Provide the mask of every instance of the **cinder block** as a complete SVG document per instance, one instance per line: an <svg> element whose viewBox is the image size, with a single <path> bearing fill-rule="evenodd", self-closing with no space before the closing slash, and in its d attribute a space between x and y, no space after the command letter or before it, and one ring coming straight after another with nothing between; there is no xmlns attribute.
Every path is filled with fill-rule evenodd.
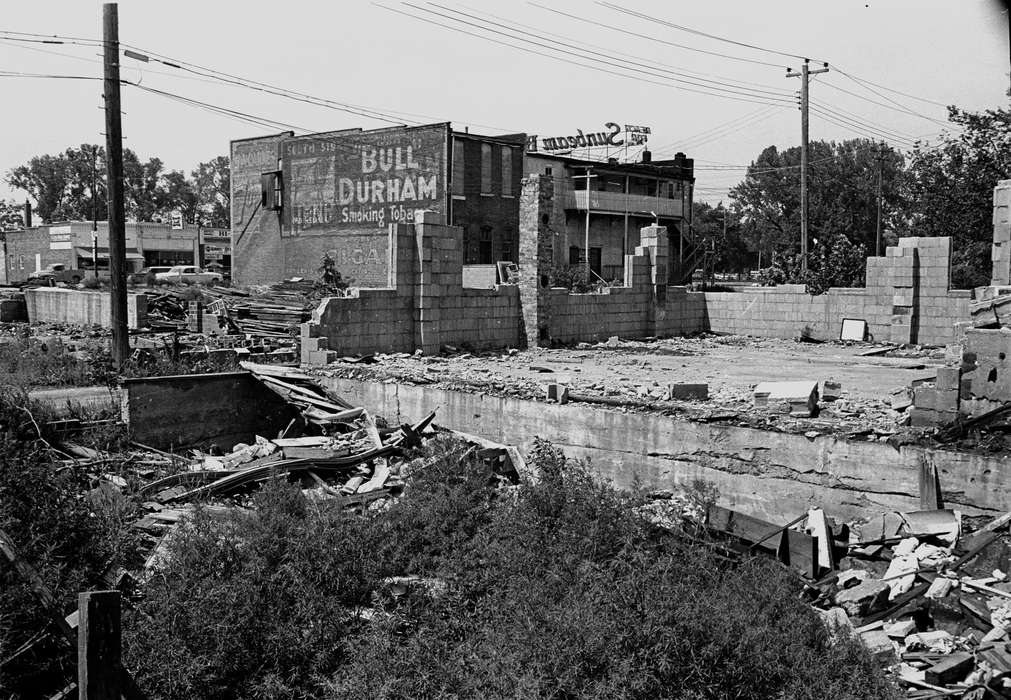
<svg viewBox="0 0 1011 700"><path fill-rule="evenodd" d="M958 391L960 385L961 373L959 367L942 367L937 370L936 385L937 390L942 392L949 391Z"/></svg>

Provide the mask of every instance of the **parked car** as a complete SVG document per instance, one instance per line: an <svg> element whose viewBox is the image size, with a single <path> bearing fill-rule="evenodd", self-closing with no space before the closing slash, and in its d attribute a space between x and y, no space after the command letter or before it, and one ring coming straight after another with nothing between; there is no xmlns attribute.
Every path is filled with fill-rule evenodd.
<svg viewBox="0 0 1011 700"><path fill-rule="evenodd" d="M150 279L156 279L158 274L167 272L173 269L171 266L152 266L146 267L128 276L128 282L134 284L142 284L146 282Z"/></svg>
<svg viewBox="0 0 1011 700"><path fill-rule="evenodd" d="M79 284L85 277L85 271L79 269L71 268L64 264L50 264L43 270L37 270L28 277L28 282L41 282L46 284L60 282L71 284Z"/></svg>
<svg viewBox="0 0 1011 700"><path fill-rule="evenodd" d="M220 273L205 271L201 267L182 265L172 267L168 271L155 274L157 281L191 283L212 284L221 282L223 278Z"/></svg>

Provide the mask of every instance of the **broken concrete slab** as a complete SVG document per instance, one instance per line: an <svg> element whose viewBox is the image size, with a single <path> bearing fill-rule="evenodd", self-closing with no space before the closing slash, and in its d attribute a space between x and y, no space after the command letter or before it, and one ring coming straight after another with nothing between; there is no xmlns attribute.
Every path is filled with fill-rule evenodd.
<svg viewBox="0 0 1011 700"><path fill-rule="evenodd" d="M834 602L851 616L856 617L861 617L880 610L887 604L890 592L889 583L876 579L871 579L862 582L856 586L842 590L836 593Z"/></svg>
<svg viewBox="0 0 1011 700"><path fill-rule="evenodd" d="M754 390L754 407L765 408L786 403L792 416L795 413L811 415L817 410L819 392L817 380L801 380L799 381L771 382L763 382L757 385Z"/></svg>

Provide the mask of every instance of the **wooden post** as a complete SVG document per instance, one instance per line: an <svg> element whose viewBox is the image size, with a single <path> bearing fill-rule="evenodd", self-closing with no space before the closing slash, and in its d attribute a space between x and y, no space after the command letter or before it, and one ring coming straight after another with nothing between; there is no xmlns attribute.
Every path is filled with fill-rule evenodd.
<svg viewBox="0 0 1011 700"><path fill-rule="evenodd" d="M80 700L120 700L123 688L122 683L121 644L120 593L116 591L93 591L79 594L78 656L78 684Z"/></svg>

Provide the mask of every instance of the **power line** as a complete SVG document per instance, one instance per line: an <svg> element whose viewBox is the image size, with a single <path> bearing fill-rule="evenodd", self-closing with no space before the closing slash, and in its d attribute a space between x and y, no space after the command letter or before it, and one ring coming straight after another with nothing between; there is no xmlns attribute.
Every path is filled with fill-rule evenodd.
<svg viewBox="0 0 1011 700"><path fill-rule="evenodd" d="M774 68L782 68L781 64L735 56L681 44L636 32L593 20L543 5L537 2L529 2L532 6L596 26L620 32L626 35L644 39L665 45L708 55Z"/></svg>
<svg viewBox="0 0 1011 700"><path fill-rule="evenodd" d="M782 91L771 85L739 80L735 78L691 71L664 63L660 63L655 60L613 50L599 45L593 44L561 34L547 31L541 28L525 24L487 12L468 7L466 8L485 16L499 20L503 23L493 23L499 26L516 32L515 26L534 30L534 32L521 32L539 38L552 37L566 41L579 42L582 46L566 45L586 51L585 46L602 51L606 53L591 52L609 57L614 56L619 56L637 61L646 61L638 64L648 68L659 66L667 69L676 75L704 80L711 80L715 83L732 87L753 90L779 96L783 95ZM426 3L450 11L459 11L433 2Z"/></svg>
<svg viewBox="0 0 1011 700"><path fill-rule="evenodd" d="M643 77L639 75L631 75L593 65L580 62L528 48L469 31L465 29L448 25L376 2L372 2L377 7L446 29L471 36L486 41L502 45L528 53L545 57L562 62L624 78L657 85L667 88L680 87L667 82L663 82ZM759 99L753 99L683 87L680 90L744 102L769 105L775 103Z"/></svg>
<svg viewBox="0 0 1011 700"><path fill-rule="evenodd" d="M855 97L875 105L917 117L945 127L953 126L948 122L941 121L914 111L904 107L899 107L874 100L826 81L823 85L838 91Z"/></svg>
<svg viewBox="0 0 1011 700"><path fill-rule="evenodd" d="M620 63L604 59L594 58L592 54L599 53L575 47L580 53L559 48L553 43L545 43L526 38L522 35L536 36L517 30L511 30L513 34L497 30L485 24L498 24L477 18L482 24L478 24L449 15L408 2L401 2L401 5L409 7L415 10L427 13L490 33L495 34L570 56L631 72L661 78L676 83L699 87L717 92L703 92L701 93L719 96L739 95L749 98L787 102L787 96L768 96L760 93L765 91L760 91L749 88L738 89L722 87L715 84L701 83L681 78L670 77L664 72L641 68L634 65L625 65L630 62ZM454 10L448 10L463 16L472 17L464 13ZM689 88L681 88L689 91L698 92L702 91ZM418 19L424 19L416 15L408 15ZM482 37L487 40L492 40L487 37ZM627 78L632 76L622 75ZM455 27L446 27L452 29ZM441 6L432 4L437 7Z"/></svg>
<svg viewBox="0 0 1011 700"><path fill-rule="evenodd" d="M743 123L731 128L718 131L701 138L691 139L685 141L679 144L680 148L693 150L748 128L765 121L781 113L781 108L771 108L772 111L762 116Z"/></svg>
<svg viewBox="0 0 1011 700"><path fill-rule="evenodd" d="M763 47L731 39L708 33L682 25L676 24L653 16L628 9L612 3L598 0L597 4L622 13L695 35L742 47L795 59L806 60L811 57Z"/></svg>

